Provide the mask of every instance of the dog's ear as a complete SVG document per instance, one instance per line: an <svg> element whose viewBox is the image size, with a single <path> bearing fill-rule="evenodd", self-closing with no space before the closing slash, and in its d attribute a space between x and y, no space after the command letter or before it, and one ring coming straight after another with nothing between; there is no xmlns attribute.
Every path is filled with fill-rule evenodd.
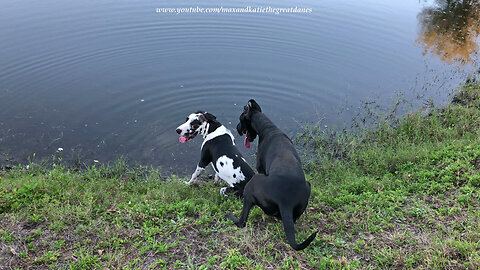
<svg viewBox="0 0 480 270"><path fill-rule="evenodd" d="M251 116L252 109L248 106L250 105L248 104L244 106L244 110L242 114L240 116L240 121L247 120L249 120Z"/></svg>
<svg viewBox="0 0 480 270"><path fill-rule="evenodd" d="M199 114L198 119L198 120L202 122L206 122L207 120L207 118L205 116L206 112L201 110L197 110L199 111L195 112L195 114Z"/></svg>
<svg viewBox="0 0 480 270"><path fill-rule="evenodd" d="M257 102L253 99L250 99L247 105L248 105L248 106L252 111L256 111L260 112L262 111L260 107Z"/></svg>
<svg viewBox="0 0 480 270"><path fill-rule="evenodd" d="M244 106L244 109L243 114L248 115L248 114L250 110L250 108L248 104Z"/></svg>
<svg viewBox="0 0 480 270"><path fill-rule="evenodd" d="M206 118L207 122L216 122L216 117L212 114L206 112L202 115Z"/></svg>

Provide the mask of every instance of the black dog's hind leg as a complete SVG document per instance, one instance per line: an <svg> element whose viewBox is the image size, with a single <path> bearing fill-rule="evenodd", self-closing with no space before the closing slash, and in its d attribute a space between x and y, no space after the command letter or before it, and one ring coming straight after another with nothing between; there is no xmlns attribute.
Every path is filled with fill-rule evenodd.
<svg viewBox="0 0 480 270"><path fill-rule="evenodd" d="M225 217L231 220L239 227L244 227L245 225L250 211L253 206L256 205L256 199L254 193L254 189L258 189L260 185L255 183L259 182L261 183L265 176L260 174L255 174L251 179L246 185L243 192L243 205L242 212L240 218L236 218L232 213L228 213Z"/></svg>
<svg viewBox="0 0 480 270"><path fill-rule="evenodd" d="M234 222L237 227L245 227L246 222L250 211L254 205L252 201L246 198L244 198L244 201L242 211L240 218L236 218L232 213L228 213L226 216L226 218L231 220Z"/></svg>

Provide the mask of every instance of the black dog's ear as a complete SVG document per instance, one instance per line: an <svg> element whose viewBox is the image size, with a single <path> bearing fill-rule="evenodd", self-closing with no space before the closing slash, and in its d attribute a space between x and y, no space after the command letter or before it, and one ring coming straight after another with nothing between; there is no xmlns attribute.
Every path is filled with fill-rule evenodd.
<svg viewBox="0 0 480 270"><path fill-rule="evenodd" d="M254 111L262 112L260 111L262 111L259 105L258 104L254 99L250 99L248 103L248 107L252 109Z"/></svg>
<svg viewBox="0 0 480 270"><path fill-rule="evenodd" d="M244 109L243 114L247 115L249 112L250 108L248 104L244 106Z"/></svg>

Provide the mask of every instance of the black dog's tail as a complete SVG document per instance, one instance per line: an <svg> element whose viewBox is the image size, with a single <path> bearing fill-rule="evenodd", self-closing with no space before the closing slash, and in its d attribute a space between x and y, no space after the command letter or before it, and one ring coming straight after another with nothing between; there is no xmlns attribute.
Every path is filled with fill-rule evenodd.
<svg viewBox="0 0 480 270"><path fill-rule="evenodd" d="M307 239L300 244L297 244L295 238L295 234L294 223L292 214L292 210L288 208L280 207L280 212L285 233L288 241L290 245L294 250L299 251L305 249L314 239L315 238L318 231L316 231L310 235Z"/></svg>

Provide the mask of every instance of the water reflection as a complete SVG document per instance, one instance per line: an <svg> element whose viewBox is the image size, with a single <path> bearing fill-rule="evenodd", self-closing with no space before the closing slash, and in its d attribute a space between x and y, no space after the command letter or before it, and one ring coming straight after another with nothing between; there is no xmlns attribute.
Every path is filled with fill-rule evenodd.
<svg viewBox="0 0 480 270"><path fill-rule="evenodd" d="M456 62L464 65L472 61L472 57L477 53L478 47L477 39L480 33L480 4L478 0L466 0L462 1L458 0L436 0L435 6L431 7L426 7L418 14L418 18L420 26L420 32L417 42L424 46L424 55L430 52L439 56L444 61L448 63Z"/></svg>

